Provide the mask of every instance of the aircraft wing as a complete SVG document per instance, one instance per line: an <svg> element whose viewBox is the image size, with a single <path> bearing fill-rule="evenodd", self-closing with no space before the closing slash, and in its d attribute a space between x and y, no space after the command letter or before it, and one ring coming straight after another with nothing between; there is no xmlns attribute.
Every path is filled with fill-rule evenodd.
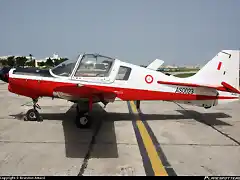
<svg viewBox="0 0 240 180"><path fill-rule="evenodd" d="M199 83L200 84L188 83L177 82L163 81L157 81L158 84L174 85L182 86L195 87L202 87L215 89L217 90L230 92L240 94L240 91L229 84L223 81L221 84L221 86L216 86L203 84Z"/></svg>
<svg viewBox="0 0 240 180"><path fill-rule="evenodd" d="M152 70L156 70L161 66L163 66L161 65L165 62L162 60L157 59L155 60L146 67L147 68Z"/></svg>

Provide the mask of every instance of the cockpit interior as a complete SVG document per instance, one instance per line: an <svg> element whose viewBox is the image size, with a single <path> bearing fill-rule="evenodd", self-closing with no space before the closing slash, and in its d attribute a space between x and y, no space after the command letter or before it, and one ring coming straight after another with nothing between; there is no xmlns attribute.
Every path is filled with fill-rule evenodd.
<svg viewBox="0 0 240 180"><path fill-rule="evenodd" d="M63 76L67 77L72 75L76 77L105 77L109 75L109 72L112 66L115 59L108 57L96 54L84 54L77 59L75 60L68 60L62 63L50 70L54 75L59 76Z"/></svg>

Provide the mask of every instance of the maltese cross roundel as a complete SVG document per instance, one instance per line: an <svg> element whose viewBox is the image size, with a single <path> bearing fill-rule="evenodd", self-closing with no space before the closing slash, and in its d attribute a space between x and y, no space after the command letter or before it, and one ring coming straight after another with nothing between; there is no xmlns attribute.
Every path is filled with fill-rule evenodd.
<svg viewBox="0 0 240 180"><path fill-rule="evenodd" d="M146 83L150 84L151 83L153 82L153 77L150 75L146 75L145 78Z"/></svg>

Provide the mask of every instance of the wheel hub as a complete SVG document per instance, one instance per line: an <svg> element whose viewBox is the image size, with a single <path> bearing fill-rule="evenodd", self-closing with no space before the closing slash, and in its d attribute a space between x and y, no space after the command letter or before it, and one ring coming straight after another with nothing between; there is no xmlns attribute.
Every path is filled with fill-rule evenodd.
<svg viewBox="0 0 240 180"><path fill-rule="evenodd" d="M36 118L36 116L34 112L30 112L29 117L32 118Z"/></svg>
<svg viewBox="0 0 240 180"><path fill-rule="evenodd" d="M87 124L88 120L86 117L81 117L80 119L80 123L83 125Z"/></svg>

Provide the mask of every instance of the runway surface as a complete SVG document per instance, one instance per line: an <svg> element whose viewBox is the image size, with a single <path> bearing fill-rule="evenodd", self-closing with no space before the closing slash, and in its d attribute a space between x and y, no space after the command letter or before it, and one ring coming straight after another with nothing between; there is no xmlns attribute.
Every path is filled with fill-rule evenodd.
<svg viewBox="0 0 240 180"><path fill-rule="evenodd" d="M180 175L239 175L240 163L240 122L239 115L240 103L238 102L206 110L202 108L168 102L150 101L142 102L140 110L136 109L134 102L127 102L117 101L108 105L105 109L98 104L94 105L94 122L91 129L85 130L76 128L74 123L75 113L75 108L73 104L64 100L45 98L39 100L39 105L43 108L39 111L44 118L44 122L30 122L23 121L23 114L32 107L31 103L20 106L32 100L8 92L6 84L0 83L0 175L71 175L75 176L98 175L161 175L165 176Z"/></svg>

